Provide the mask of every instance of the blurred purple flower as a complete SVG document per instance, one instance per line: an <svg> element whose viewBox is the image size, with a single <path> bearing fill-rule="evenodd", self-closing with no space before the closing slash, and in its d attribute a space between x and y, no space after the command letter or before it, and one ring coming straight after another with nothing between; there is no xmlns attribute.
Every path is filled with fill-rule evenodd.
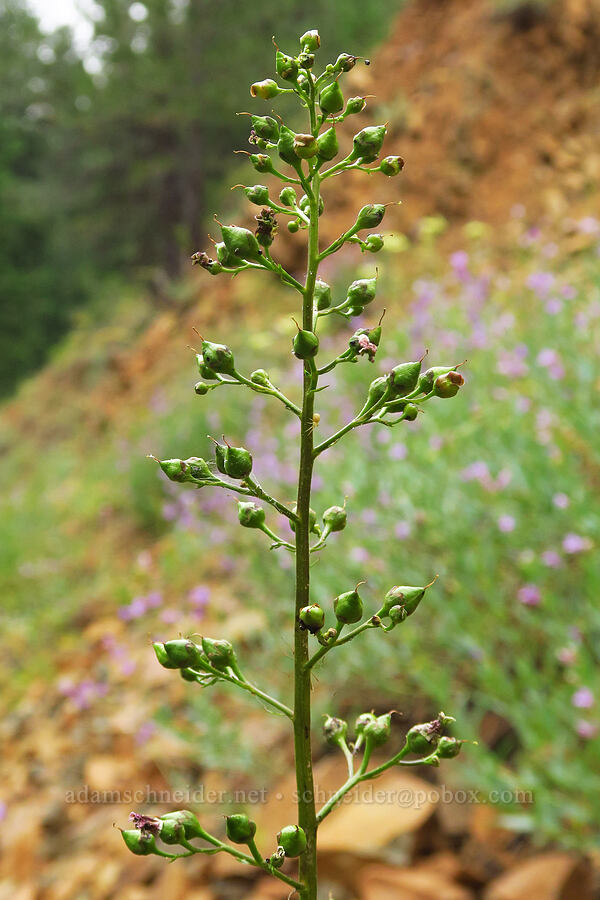
<svg viewBox="0 0 600 900"><path fill-rule="evenodd" d="M584 234L593 235L600 233L600 221L596 218L592 216L588 216L583 218L577 223L579 231Z"/></svg>
<svg viewBox="0 0 600 900"><path fill-rule="evenodd" d="M175 624L180 617L180 615L177 610L171 609L164 609L160 615L160 619L166 624Z"/></svg>
<svg viewBox="0 0 600 900"><path fill-rule="evenodd" d="M556 551L552 550L546 550L541 555L541 559L544 564L545 565L550 568L558 568L562 567L563 563L563 559Z"/></svg>
<svg viewBox="0 0 600 900"><path fill-rule="evenodd" d="M560 492L554 495L552 499L554 506L560 509L566 509L570 504L570 500L567 494Z"/></svg>
<svg viewBox="0 0 600 900"><path fill-rule="evenodd" d="M514 517L510 515L501 515L498 519L497 523L500 531L504 533L508 533L513 531L516 525L516 521Z"/></svg>
<svg viewBox="0 0 600 900"><path fill-rule="evenodd" d="M432 450L437 451L441 450L444 445L444 439L438 435L433 435L429 440L429 446Z"/></svg>
<svg viewBox="0 0 600 900"><path fill-rule="evenodd" d="M361 520L364 524L369 526L374 525L377 521L377 514L375 510L371 507L367 507L362 511L360 516Z"/></svg>
<svg viewBox="0 0 600 900"><path fill-rule="evenodd" d="M452 253L450 257L450 264L458 280L464 282L470 280L469 263L469 256L467 252L463 250Z"/></svg>
<svg viewBox="0 0 600 900"><path fill-rule="evenodd" d="M541 592L537 585L529 583L522 586L517 593L517 597L522 604L529 606L538 606L541 601Z"/></svg>
<svg viewBox="0 0 600 900"><path fill-rule="evenodd" d="M523 377L527 375L529 371L529 367L524 361L521 355L515 351L502 350L499 354L496 367L498 373L507 377L516 378Z"/></svg>
<svg viewBox="0 0 600 900"><path fill-rule="evenodd" d="M576 722L576 733L583 739L592 739L598 734L598 725L585 720L581 719Z"/></svg>
<svg viewBox="0 0 600 900"><path fill-rule="evenodd" d="M555 277L552 272L542 271L537 271L530 274L526 281L526 285L540 297L545 298L555 284Z"/></svg>
<svg viewBox="0 0 600 900"><path fill-rule="evenodd" d="M572 285L564 285L561 290L561 294L565 299L570 300L574 299L577 295L577 289Z"/></svg>
<svg viewBox="0 0 600 900"><path fill-rule="evenodd" d="M189 591L187 598L190 605L197 608L203 608L208 604L210 597L210 589L204 585L197 585Z"/></svg>
<svg viewBox="0 0 600 900"><path fill-rule="evenodd" d="M0 822L2 822L6 817L8 809L6 802L2 801L0 801Z"/></svg>
<svg viewBox="0 0 600 900"><path fill-rule="evenodd" d="M574 533L568 533L563 540L562 545L564 551L569 554L575 554L583 552L591 548L591 542L589 539Z"/></svg>
<svg viewBox="0 0 600 900"><path fill-rule="evenodd" d="M562 311L563 307L563 302L558 298L551 298L545 303L545 308L546 312L550 315L557 315Z"/></svg>
<svg viewBox="0 0 600 900"><path fill-rule="evenodd" d="M371 558L369 553L367 549L361 546L353 547L350 553L350 557L352 561L361 564L367 563Z"/></svg>
<svg viewBox="0 0 600 900"><path fill-rule="evenodd" d="M394 532L396 538L400 540L405 540L410 536L412 529L410 523L406 521L400 521L395 525Z"/></svg>
<svg viewBox="0 0 600 900"><path fill-rule="evenodd" d="M461 479L466 482L474 480L482 482L489 478L489 469L487 463L483 461L475 461L460 472Z"/></svg>
<svg viewBox="0 0 600 900"><path fill-rule="evenodd" d="M537 358L537 363L544 367L548 367L558 362L560 358L555 350L551 348L545 348L539 352Z"/></svg>
<svg viewBox="0 0 600 900"><path fill-rule="evenodd" d="M571 647L562 647L557 653L557 658L562 665L568 666L572 665L576 662L577 656L577 652L575 648Z"/></svg>
<svg viewBox="0 0 600 900"><path fill-rule="evenodd" d="M591 690L586 687L581 687L572 695L571 702L575 708L586 709L590 708L595 704L594 696Z"/></svg>
<svg viewBox="0 0 600 900"><path fill-rule="evenodd" d="M154 722L149 720L142 724L137 731L134 738L135 742L138 746L142 745L148 741L153 736L156 731L156 726Z"/></svg>
<svg viewBox="0 0 600 900"><path fill-rule="evenodd" d="M408 450L405 444L401 443L395 443L390 449L388 454L390 459L397 460L404 460L408 454Z"/></svg>

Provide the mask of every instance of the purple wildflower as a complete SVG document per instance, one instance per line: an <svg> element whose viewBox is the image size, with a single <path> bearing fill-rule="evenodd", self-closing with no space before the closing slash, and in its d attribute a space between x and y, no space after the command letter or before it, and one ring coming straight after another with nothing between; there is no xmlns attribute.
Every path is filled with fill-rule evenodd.
<svg viewBox="0 0 600 900"><path fill-rule="evenodd" d="M598 734L598 725L587 720L579 719L576 724L576 731L579 737L586 740L592 739Z"/></svg>
<svg viewBox="0 0 600 900"><path fill-rule="evenodd" d="M501 515L498 519L497 523L500 531L504 533L509 533L513 531L516 525L516 521L514 517L510 515Z"/></svg>
<svg viewBox="0 0 600 900"><path fill-rule="evenodd" d="M566 509L570 504L570 500L567 494L560 492L553 495L552 501L555 507L561 509Z"/></svg>
<svg viewBox="0 0 600 900"><path fill-rule="evenodd" d="M396 538L400 540L405 540L410 536L412 529L410 523L406 521L400 521L395 525L394 532Z"/></svg>
<svg viewBox="0 0 600 900"><path fill-rule="evenodd" d="M572 695L571 702L575 708L586 709L590 708L595 704L594 696L591 690L586 687L581 687Z"/></svg>
<svg viewBox="0 0 600 900"><path fill-rule="evenodd" d="M575 554L583 552L591 548L591 542L589 539L574 533L568 533L563 540L562 545L564 551L569 554Z"/></svg>
<svg viewBox="0 0 600 900"><path fill-rule="evenodd" d="M542 553L541 558L542 562L549 568L560 568L563 564L563 560L559 553L553 550L547 550Z"/></svg>
<svg viewBox="0 0 600 900"><path fill-rule="evenodd" d="M538 606L541 601L541 593L539 587L531 582L522 586L517 593L517 597L522 604L529 606Z"/></svg>

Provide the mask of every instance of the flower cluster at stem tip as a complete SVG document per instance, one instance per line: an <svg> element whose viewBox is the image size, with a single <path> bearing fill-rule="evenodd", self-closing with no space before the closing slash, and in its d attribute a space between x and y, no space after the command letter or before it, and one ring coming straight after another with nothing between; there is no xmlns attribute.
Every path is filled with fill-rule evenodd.
<svg viewBox="0 0 600 900"><path fill-rule="evenodd" d="M465 381L458 364L436 365L423 370L423 358L400 363L372 381L355 415L338 431L315 444L312 435L321 418L313 409L319 378L342 364L374 361L383 336L383 314L376 324L358 328L338 356L319 366L319 326L332 314L349 320L360 315L377 299L378 273L352 281L343 297L335 298L331 286L317 276L320 263L349 243L358 246L363 253L379 253L385 238L375 230L385 217L386 203L369 203L359 210L352 225L327 247L319 247L319 218L326 212L320 185L350 170L396 177L405 166L401 156L380 157L387 129L385 124L366 126L355 133L349 153L339 160L338 127L366 107L366 97L345 97L340 82L360 58L343 52L318 75L312 72L321 38L315 29L302 34L298 55L289 55L276 47L276 77L251 84L251 97L269 103L282 94L295 94L310 116L306 132L294 132L277 114L251 114L248 159L255 171L284 183L277 196L264 184L240 185L247 199L259 209L254 230L220 222L220 238L210 256L202 250L193 254L191 261L213 275L238 275L247 269L267 271L302 297L302 324L294 322L290 350L302 364L302 402L286 397L262 367L246 374L239 369L230 346L199 335L201 346L195 353L200 379L194 392L202 397L229 384L274 398L301 421L303 455L300 463L298 503L292 507L272 496L254 477L251 450L213 437L210 456L156 460L169 480L201 488L215 487L238 494L239 525L265 533L272 549L296 554L298 585L308 567L309 554L323 550L333 535L347 528L347 504L330 506L320 516L310 506L310 491L301 488L317 458L352 430L372 423L394 428L401 422L415 420L427 400L455 398ZM139 855L160 855L172 859L200 853L226 853L273 874L308 900L316 896L315 834L318 825L357 783L377 776L394 765L435 765L458 754L464 741L441 734L453 719L440 713L436 719L409 729L403 747L383 763L370 767L372 751L392 740L392 713L365 712L356 719L353 742L348 743L348 722L329 715L324 724L325 741L341 749L348 767L348 779L318 812L312 804L312 815L282 827L268 856L261 855L255 843L256 825L243 811L226 817L226 841L207 832L191 811L181 810L156 817L131 813L133 828L121 832L129 849ZM371 629L388 634L415 613L433 582L424 586L395 585L388 590L376 611L365 614L361 583L334 597L328 610L311 601L307 590L304 604L297 602L294 624L296 644L295 679L310 688L313 669L329 653ZM178 670L184 681L203 686L228 684L255 697L273 712L290 719L297 733L310 731L310 705L297 704L293 710L245 677L231 642L203 636L198 642L184 637L153 644L157 660L166 669ZM308 232L308 270L303 284L272 256L282 216L290 233ZM288 531L277 534L266 520L268 506L286 520ZM281 870L287 858L300 858L298 881ZM296 755L296 770L310 768L310 760ZM161 850L157 841L178 849L178 853Z"/></svg>

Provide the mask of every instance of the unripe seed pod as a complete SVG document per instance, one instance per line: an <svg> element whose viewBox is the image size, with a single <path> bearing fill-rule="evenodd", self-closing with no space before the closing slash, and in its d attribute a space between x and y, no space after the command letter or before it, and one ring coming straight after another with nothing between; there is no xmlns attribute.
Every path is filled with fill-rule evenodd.
<svg viewBox="0 0 600 900"><path fill-rule="evenodd" d="M204 459L196 457L191 457L186 460L183 463L186 472L191 478L199 480L212 480L214 477L210 468Z"/></svg>
<svg viewBox="0 0 600 900"><path fill-rule="evenodd" d="M327 531L327 533L337 532L342 530L346 527L347 521L347 514L345 508L337 506L332 506L323 513L322 519L325 527L324 532Z"/></svg>
<svg viewBox="0 0 600 900"><path fill-rule="evenodd" d="M276 119L270 116L252 116L251 119L253 128L257 136L268 142L276 143L278 139L280 127Z"/></svg>
<svg viewBox="0 0 600 900"><path fill-rule="evenodd" d="M383 605L379 613L380 616L384 616L389 615L391 608L400 605L405 609L407 616L414 613L422 600L429 585L425 587L409 586L395 586L390 589L385 596Z"/></svg>
<svg viewBox="0 0 600 900"><path fill-rule="evenodd" d="M328 85L320 92L319 99L319 104L321 111L327 115L338 113L344 108L344 97L338 82L335 81Z"/></svg>
<svg viewBox="0 0 600 900"><path fill-rule="evenodd" d="M222 237L227 249L233 256L243 260L258 261L262 260L262 252L254 234L247 229L239 226L221 226Z"/></svg>
<svg viewBox="0 0 600 900"><path fill-rule="evenodd" d="M300 225L299 227L299 222L296 220L292 220L287 223L287 228L289 232L293 234L298 232Z"/></svg>
<svg viewBox="0 0 600 900"><path fill-rule="evenodd" d="M357 717L355 724L355 733L358 738L364 733L365 729L368 725L376 720L376 716L372 713L363 713Z"/></svg>
<svg viewBox="0 0 600 900"><path fill-rule="evenodd" d="M408 421L412 421L416 420L419 412L419 408L413 403L409 403L406 404L403 415L404 420Z"/></svg>
<svg viewBox="0 0 600 900"><path fill-rule="evenodd" d="M167 667L186 668L196 668L204 662L203 654L199 646L189 639L175 639L167 641L163 644L164 652L172 665ZM157 657L160 661L159 654L154 644Z"/></svg>
<svg viewBox="0 0 600 900"><path fill-rule="evenodd" d="M278 845L282 847L286 857L294 858L299 856L305 851L307 843L305 832L302 828L296 825L290 825L284 827L277 836Z"/></svg>
<svg viewBox="0 0 600 900"><path fill-rule="evenodd" d="M344 624L353 624L359 622L363 615L363 608L362 601L356 589L340 594L334 601L334 612L338 621Z"/></svg>
<svg viewBox="0 0 600 900"><path fill-rule="evenodd" d="M293 145L295 155L302 159L307 159L316 156L318 152L318 142L312 134L295 134Z"/></svg>
<svg viewBox="0 0 600 900"><path fill-rule="evenodd" d="M298 74L298 63L296 59L278 50L276 51L276 69L278 76L284 80L291 81L296 81Z"/></svg>
<svg viewBox="0 0 600 900"><path fill-rule="evenodd" d="M208 380L217 380L217 375L204 361L202 354L196 353L196 360L198 368L199 373L203 379Z"/></svg>
<svg viewBox="0 0 600 900"><path fill-rule="evenodd" d="M420 754L427 753L431 753L436 747L439 741L442 725L438 718L433 721L416 725L409 730L406 736L406 742L411 752Z"/></svg>
<svg viewBox="0 0 600 900"><path fill-rule="evenodd" d="M346 105L345 114L348 115L357 114L361 112L366 106L366 102L365 98L361 97L354 97L349 99Z"/></svg>
<svg viewBox="0 0 600 900"><path fill-rule="evenodd" d="M298 165L298 157L295 152L294 146L295 142L295 133L283 124L280 129L280 134L277 146L278 156L285 162L292 165Z"/></svg>
<svg viewBox="0 0 600 900"><path fill-rule="evenodd" d="M153 647L158 661L161 666L167 669L177 669L178 665L172 662L165 649L164 643L160 642L154 642Z"/></svg>
<svg viewBox="0 0 600 900"><path fill-rule="evenodd" d="M269 380L268 373L263 369L257 369L250 374L250 379L253 383L265 386L269 386Z"/></svg>
<svg viewBox="0 0 600 900"><path fill-rule="evenodd" d="M219 262L223 267L230 268L239 268L245 265L245 261L233 255L227 248L223 241L216 244L215 248Z"/></svg>
<svg viewBox="0 0 600 900"><path fill-rule="evenodd" d="M201 641L203 651L211 665L218 669L224 669L228 667L235 667L237 664L236 656L232 645L229 641L221 639L213 639L206 637L202 637Z"/></svg>
<svg viewBox="0 0 600 900"><path fill-rule="evenodd" d="M338 71L348 72L354 67L356 63L357 57L351 55L346 53L341 53L338 57L334 66L335 70Z"/></svg>
<svg viewBox="0 0 600 900"><path fill-rule="evenodd" d="M366 403L361 412L364 414L381 400L388 390L388 378L385 376L380 376L372 381L368 391Z"/></svg>
<svg viewBox="0 0 600 900"><path fill-rule="evenodd" d="M368 235L365 239L364 245L364 249L369 252L374 253L379 252L383 248L384 244L384 240L381 234L374 233Z"/></svg>
<svg viewBox="0 0 600 900"><path fill-rule="evenodd" d="M294 188L288 185L282 189L279 195L279 199L282 204L287 207L292 207L296 204L297 200L297 196Z"/></svg>
<svg viewBox="0 0 600 900"><path fill-rule="evenodd" d="M276 851L268 858L268 863L271 867L275 869L279 869L283 866L285 859L285 854L282 847L278 847Z"/></svg>
<svg viewBox="0 0 600 900"><path fill-rule="evenodd" d="M180 483L193 483L199 480L211 480L213 476L209 468L202 458L192 457L187 460L173 459L158 461L161 468L170 480Z"/></svg>
<svg viewBox="0 0 600 900"><path fill-rule="evenodd" d="M253 185L255 186L244 187L244 193L250 202L256 205L261 206L268 203L269 199L269 192L267 187L263 185Z"/></svg>
<svg viewBox="0 0 600 900"><path fill-rule="evenodd" d="M325 614L322 608L316 604L315 604L302 608L299 614L299 620L302 626L312 634L318 633L323 627L325 619Z"/></svg>
<svg viewBox="0 0 600 900"><path fill-rule="evenodd" d="M225 456L227 448L225 445L215 442L215 458L217 469L221 474L227 474L225 464Z"/></svg>
<svg viewBox="0 0 600 900"><path fill-rule="evenodd" d="M310 203L308 197L305 195L303 195L299 202L298 206L305 214L309 214L310 210ZM324 208L324 201L321 196L319 199L319 216L321 216L323 212Z"/></svg>
<svg viewBox="0 0 600 900"><path fill-rule="evenodd" d="M146 832L139 831L136 829L129 829L125 830L121 829L121 835L129 850L136 855L142 856L155 854L158 849L156 844L154 835Z"/></svg>
<svg viewBox="0 0 600 900"><path fill-rule="evenodd" d="M238 501L238 518L241 525L250 528L261 528L265 521L265 512L263 508L259 507L251 501L248 502Z"/></svg>
<svg viewBox="0 0 600 900"><path fill-rule="evenodd" d="M317 515L315 509L309 508L309 533L320 534L320 529L317 523ZM289 519L289 524L292 531L295 533L296 529L295 521ZM292 511L297 514L297 504L294 504Z"/></svg>
<svg viewBox="0 0 600 900"><path fill-rule="evenodd" d="M383 219L385 214L385 206L382 204L368 204L359 211L355 225L358 230L377 227Z"/></svg>
<svg viewBox="0 0 600 900"><path fill-rule="evenodd" d="M429 368L419 379L417 386L420 392L428 394L432 391L436 380L439 376L444 375L456 370L456 366L446 367L439 366Z"/></svg>
<svg viewBox="0 0 600 900"><path fill-rule="evenodd" d="M249 159L255 170L261 173L265 173L274 174L274 168L270 157L265 154L251 154Z"/></svg>
<svg viewBox="0 0 600 900"><path fill-rule="evenodd" d="M223 269L220 263L208 257L208 255L204 252L195 252L190 258L192 262L192 265L200 265L211 274L216 275L221 273Z"/></svg>
<svg viewBox="0 0 600 900"><path fill-rule="evenodd" d="M354 136L353 141L353 150L351 155L351 159L360 159L364 162L372 162L378 157L386 134L386 125L380 125L378 126L369 126L363 129Z"/></svg>
<svg viewBox="0 0 600 900"><path fill-rule="evenodd" d="M459 389L466 381L460 372L452 371L444 375L441 375L435 380L433 390L435 396L442 398L449 398L453 397L457 394Z"/></svg>
<svg viewBox="0 0 600 900"><path fill-rule="evenodd" d="M388 156L381 161L380 170L385 176L392 177L398 175L402 170L404 166L404 160L398 156Z"/></svg>
<svg viewBox="0 0 600 900"><path fill-rule="evenodd" d="M160 819L163 823L163 830L167 822L173 822L180 827L183 827L185 838L188 839L204 836L205 832L201 826L195 814L188 810L178 810L161 816ZM164 839L162 829L161 831L161 839Z"/></svg>
<svg viewBox="0 0 600 900"><path fill-rule="evenodd" d="M333 126L321 134L317 141L319 158L324 161L330 161L339 153L339 146L335 128Z"/></svg>
<svg viewBox="0 0 600 900"><path fill-rule="evenodd" d="M436 750L436 752L439 758L447 759L454 758L459 755L462 745L464 742L455 738L446 736L442 736L439 740Z"/></svg>
<svg viewBox="0 0 600 900"><path fill-rule="evenodd" d="M166 460L159 460L160 467L170 480L181 483L187 482L189 477L184 468L182 459L168 459Z"/></svg>
<svg viewBox="0 0 600 900"><path fill-rule="evenodd" d="M421 360L414 362L409 362L400 364L393 368L389 375L389 382L390 396L396 398L404 396L412 392L415 388L419 380L421 368Z"/></svg>
<svg viewBox="0 0 600 900"><path fill-rule="evenodd" d="M303 50L312 53L318 50L321 44L319 32L316 30L308 30L300 38L300 44Z"/></svg>
<svg viewBox="0 0 600 900"><path fill-rule="evenodd" d="M331 287L325 282L321 280L317 280L315 284L314 293L314 299L318 310L323 310L329 308L332 303L332 296Z"/></svg>
<svg viewBox="0 0 600 900"><path fill-rule="evenodd" d="M258 97L262 99L270 99L278 95L282 91L274 80L270 79L266 79L262 81L253 83L250 88L251 97Z"/></svg>
<svg viewBox="0 0 600 900"><path fill-rule="evenodd" d="M304 51L299 54L298 59L299 66L304 69L310 69L314 65L315 59L315 54ZM300 84L304 82L303 77L299 75L298 82Z"/></svg>
<svg viewBox="0 0 600 900"><path fill-rule="evenodd" d="M245 448L240 448L227 446L224 453L224 462L225 474L236 479L241 479L247 477L252 470L253 463L252 456Z"/></svg>
<svg viewBox="0 0 600 900"><path fill-rule="evenodd" d="M323 730L326 741L332 745L338 745L346 740L348 725L346 721L336 717L327 716L323 726Z"/></svg>
<svg viewBox="0 0 600 900"><path fill-rule="evenodd" d="M402 623L407 617L406 609L403 606L397 605L392 607L389 611L389 617L392 623L395 625Z"/></svg>
<svg viewBox="0 0 600 900"><path fill-rule="evenodd" d="M182 679L188 682L196 682L197 678L196 673L192 670L188 668L181 668L180 673Z"/></svg>
<svg viewBox="0 0 600 900"><path fill-rule="evenodd" d="M377 283L377 276L369 279L365 278L356 280L348 287L347 298L351 306L359 306L363 307L372 301L376 297Z"/></svg>
<svg viewBox="0 0 600 900"><path fill-rule="evenodd" d="M228 839L234 843L239 844L246 844L253 839L256 833L256 823L244 814L236 814L226 817L226 831Z"/></svg>
<svg viewBox="0 0 600 900"><path fill-rule="evenodd" d="M215 343L208 341L202 341L202 351L205 364L215 373L233 375L235 372L234 356L230 348L225 345Z"/></svg>
<svg viewBox="0 0 600 900"><path fill-rule="evenodd" d="M382 715L367 723L364 728L364 736L366 740L371 742L372 746L378 747L384 744L389 739L391 732L391 714L387 713Z"/></svg>
<svg viewBox="0 0 600 900"><path fill-rule="evenodd" d="M362 315L364 311L364 307L359 305L355 305L348 308L347 312L344 314L349 318L358 316Z"/></svg>
<svg viewBox="0 0 600 900"><path fill-rule="evenodd" d="M205 383L201 381L195 384L194 389L196 394L201 396L205 396L211 390L210 386Z"/></svg>
<svg viewBox="0 0 600 900"><path fill-rule="evenodd" d="M294 354L297 358L302 360L314 357L318 353L319 345L319 338L312 332L301 328L296 334L293 339L292 345Z"/></svg>

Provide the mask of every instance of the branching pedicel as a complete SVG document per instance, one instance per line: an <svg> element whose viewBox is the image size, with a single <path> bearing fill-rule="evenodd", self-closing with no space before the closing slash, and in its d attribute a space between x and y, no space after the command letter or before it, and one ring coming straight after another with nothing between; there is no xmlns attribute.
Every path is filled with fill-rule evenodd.
<svg viewBox="0 0 600 900"><path fill-rule="evenodd" d="M316 459L351 430L373 423L390 427L416 418L423 404L434 397L453 398L464 381L456 366L438 366L422 372L422 360L402 363L371 383L363 406L343 428L315 445L313 431L320 418L314 406L320 377L343 363L355 363L364 355L372 362L381 339L382 325L357 330L343 353L318 367L320 319L334 314L349 318L360 315L376 296L377 277L356 279L349 287L345 299L335 304L330 286L318 278L319 264L347 243L359 244L361 251L376 253L385 243L380 233L360 234L381 224L386 206L376 202L362 207L353 226L323 250L319 244L319 218L323 210L321 183L350 169L395 176L403 169L403 159L391 155L376 165L386 133L385 125L365 127L354 136L352 151L339 162L336 126L365 107L364 97L345 100L339 83L341 76L353 68L358 58L343 53L317 77L311 72L320 43L318 31L309 31L300 38L301 53L295 58L276 49L276 71L286 88L269 79L251 85L251 96L269 101L284 93L294 93L310 116L306 133L298 134L270 115L253 115L250 141L258 149L248 157L256 171L274 176L285 183L276 203L265 185L243 187L248 200L261 207L255 232L233 225L222 225L215 259L200 251L191 259L214 275L258 268L272 273L302 298L302 320L292 341L293 354L303 362L302 401L298 406L275 386L262 368L246 376L238 371L230 347L204 339L197 360L202 379L194 388L201 396L225 385L241 385L279 401L301 422L297 503L292 509L273 497L252 477L253 459L247 449L215 441L216 468L200 458L163 460L159 465L171 480L221 488L243 496L238 505L240 525L264 531L275 547L294 552L296 565L294 632L294 698L290 707L245 679L231 643L204 637L200 643L181 638L153 645L160 665L179 670L184 680L205 686L224 681L256 697L289 720L293 729L298 801L298 823L284 825L265 856L255 844L256 825L243 813L227 817L227 842L205 831L192 811L182 810L156 818L131 813L134 828L121 832L128 848L138 855L162 855L171 860L192 855L225 852L280 879L304 900L315 900L317 893L317 828L351 788L395 766L439 765L439 760L456 756L463 742L441 734L444 726L454 720L441 713L434 721L410 728L403 748L385 763L369 768L373 750L385 744L390 735L391 714L362 713L356 720L353 743L347 740L348 723L330 716L324 724L325 739L344 753L349 777L318 812L315 806L311 746L311 680L314 668L326 654L373 628L387 633L415 612L428 587L392 586L376 614L364 618L358 587L341 593L333 602L335 625L324 631L325 610L310 601L310 555L324 548L331 533L346 528L346 509L337 505L323 512L321 529L310 506L313 469ZM287 216L289 232L308 232L307 274L303 285L272 257L270 250L278 227L277 215ZM266 526L264 505L269 505L289 521L294 539L287 541ZM294 878L281 870L286 857L298 858L298 872ZM156 839L178 850L174 853L159 849ZM277 167L286 164L288 175Z"/></svg>

